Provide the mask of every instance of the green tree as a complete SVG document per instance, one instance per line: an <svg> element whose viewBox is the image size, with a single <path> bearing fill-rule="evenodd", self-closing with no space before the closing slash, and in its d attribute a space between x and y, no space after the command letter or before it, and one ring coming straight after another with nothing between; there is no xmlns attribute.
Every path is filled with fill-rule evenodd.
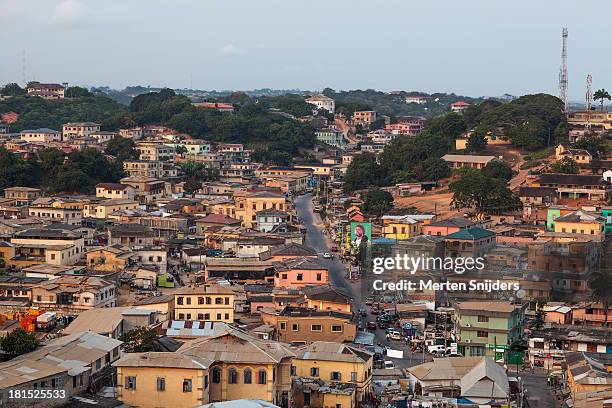
<svg viewBox="0 0 612 408"><path fill-rule="evenodd" d="M0 346L9 357L12 358L32 352L38 347L39 343L34 334L26 332L25 330L19 328L0 338Z"/></svg>
<svg viewBox="0 0 612 408"><path fill-rule="evenodd" d="M363 208L366 213L378 216L380 216L384 214L393 208L393 198L392 194L386 191L376 188L367 191L363 198L364 200L364 204Z"/></svg>
<svg viewBox="0 0 612 408"><path fill-rule="evenodd" d="M481 152L487 147L488 141L484 133L480 132L473 132L468 138L466 148L468 152Z"/></svg>
<svg viewBox="0 0 612 408"><path fill-rule="evenodd" d="M26 94L26 90L20 87L18 84L14 83L9 83L0 89L0 95L9 96L15 96L22 95Z"/></svg>
<svg viewBox="0 0 612 408"><path fill-rule="evenodd" d="M415 169L417 177L420 181L437 181L443 178L447 177L451 174L451 170L447 162L440 158L432 157L421 162Z"/></svg>
<svg viewBox="0 0 612 408"><path fill-rule="evenodd" d="M600 158L605 157L608 149L607 145L603 139L597 136L590 134L580 139L573 144L572 148L578 149L582 149L586 150L595 158Z"/></svg>
<svg viewBox="0 0 612 408"><path fill-rule="evenodd" d="M348 167L343 180L344 181L343 188L346 193L351 193L353 191L381 185L385 177L384 178L383 170L377 162L375 155L365 153L367 154L356 155Z"/></svg>
<svg viewBox="0 0 612 408"><path fill-rule="evenodd" d="M577 162L571 158L566 156L561 159L555 162L550 166L551 171L555 173L572 174L577 174L579 170L579 166Z"/></svg>
<svg viewBox="0 0 612 408"><path fill-rule="evenodd" d="M187 148L185 146L181 145L177 145L175 148L176 153L181 156L188 152Z"/></svg>
<svg viewBox="0 0 612 408"><path fill-rule="evenodd" d="M129 353L144 352L155 352L162 351L162 348L158 340L157 334L153 329L146 327L140 327L131 330L124 334L120 339L123 343L121 347L124 351Z"/></svg>
<svg viewBox="0 0 612 408"><path fill-rule="evenodd" d="M108 142L105 149L105 153L115 157L122 162L126 160L135 159L139 158L139 154L135 147L135 143L132 139L126 138L120 136L116 136Z"/></svg>
<svg viewBox="0 0 612 408"><path fill-rule="evenodd" d="M611 100L612 98L608 91L604 89L599 89L594 93L593 98L595 101L600 100L601 106L601 110L603 113L603 108L604 102L607 98L607 100Z"/></svg>
<svg viewBox="0 0 612 408"><path fill-rule="evenodd" d="M183 189L185 193L191 195L202 188L202 183L199 181L192 179L188 179L185 183Z"/></svg>
<svg viewBox="0 0 612 408"><path fill-rule="evenodd" d="M511 180L513 176L513 172L511 167L505 163L501 161L497 160L493 160L486 165L482 170L482 173L486 176L493 178L497 178L503 180L507 182Z"/></svg>
<svg viewBox="0 0 612 408"><path fill-rule="evenodd" d="M449 185L449 189L453 194L453 198L452 203L455 208L473 208L479 211L491 214L497 214L509 211L514 211L522 208L522 204L518 197L514 195L508 188L505 181L501 179L488 176L476 169L462 169L460 178Z"/></svg>
<svg viewBox="0 0 612 408"><path fill-rule="evenodd" d="M94 96L90 91L85 88L76 86L72 86L74 87L68 87L65 91L65 97L68 98L77 98L90 97Z"/></svg>

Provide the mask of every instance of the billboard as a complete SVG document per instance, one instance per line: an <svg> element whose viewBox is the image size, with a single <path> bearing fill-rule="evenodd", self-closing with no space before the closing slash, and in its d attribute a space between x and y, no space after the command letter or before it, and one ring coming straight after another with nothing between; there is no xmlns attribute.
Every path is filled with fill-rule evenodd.
<svg viewBox="0 0 612 408"><path fill-rule="evenodd" d="M359 247L363 244L366 244L370 242L372 238L372 224L368 222L351 222L350 227L350 239L352 247Z"/></svg>

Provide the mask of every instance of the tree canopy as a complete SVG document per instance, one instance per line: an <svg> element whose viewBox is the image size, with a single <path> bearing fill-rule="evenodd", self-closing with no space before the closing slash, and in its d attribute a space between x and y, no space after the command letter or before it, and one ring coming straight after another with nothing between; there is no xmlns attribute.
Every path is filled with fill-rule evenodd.
<svg viewBox="0 0 612 408"><path fill-rule="evenodd" d="M369 214L380 216L384 214L393 208L393 198L392 194L386 191L382 190L378 188L374 188L367 191L363 198L364 200L364 211Z"/></svg>
<svg viewBox="0 0 612 408"><path fill-rule="evenodd" d="M32 352L38 347L39 343L33 334L27 332L21 328L15 330L0 338L0 348L11 358Z"/></svg>
<svg viewBox="0 0 612 408"><path fill-rule="evenodd" d="M129 353L146 352L155 352L162 351L162 348L158 340L155 330L147 327L141 327L130 330L119 339L124 342L121 346L124 351Z"/></svg>
<svg viewBox="0 0 612 408"><path fill-rule="evenodd" d="M507 186L505 180L490 176L485 173L475 169L462 169L459 179L450 183L449 188L453 195L452 205L456 208L473 208L479 211L492 214L497 214L522 208L522 204L518 197L513 194Z"/></svg>

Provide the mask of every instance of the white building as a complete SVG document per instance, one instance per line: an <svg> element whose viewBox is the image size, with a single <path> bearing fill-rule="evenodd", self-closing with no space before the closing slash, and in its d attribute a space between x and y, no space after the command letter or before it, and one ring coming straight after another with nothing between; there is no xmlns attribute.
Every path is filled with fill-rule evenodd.
<svg viewBox="0 0 612 408"><path fill-rule="evenodd" d="M51 142L62 141L62 134L55 130L47 128L40 128L36 129L28 130L23 130L20 134L20 139L29 142L43 142L41 143Z"/></svg>
<svg viewBox="0 0 612 408"><path fill-rule="evenodd" d="M315 106L318 109L324 109L331 113L335 113L335 101L331 98L324 95L315 95L306 99L305 101L310 104Z"/></svg>

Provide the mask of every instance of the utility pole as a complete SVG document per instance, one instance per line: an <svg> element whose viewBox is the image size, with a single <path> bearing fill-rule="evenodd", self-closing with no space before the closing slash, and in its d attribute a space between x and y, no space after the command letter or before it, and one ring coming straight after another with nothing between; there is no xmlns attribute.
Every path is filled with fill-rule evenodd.
<svg viewBox="0 0 612 408"><path fill-rule="evenodd" d="M587 118L586 129L590 129L591 125L590 121L590 117L591 105L593 97L592 88L592 77L589 73L587 76L586 83L587 90L586 91L586 114Z"/></svg>
<svg viewBox="0 0 612 408"><path fill-rule="evenodd" d="M561 65L559 75L559 83L560 99L562 100L564 107L564 111L567 115L568 111L568 84L567 61L567 45L568 31L566 27L563 27L562 32L562 48Z"/></svg>

